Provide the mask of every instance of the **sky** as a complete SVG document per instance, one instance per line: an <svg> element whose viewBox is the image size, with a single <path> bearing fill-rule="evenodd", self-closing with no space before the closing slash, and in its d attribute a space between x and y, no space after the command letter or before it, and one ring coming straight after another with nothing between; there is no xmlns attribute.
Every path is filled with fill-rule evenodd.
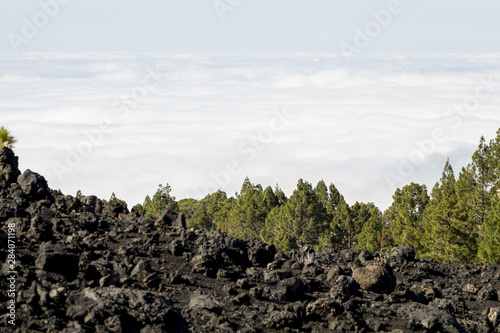
<svg viewBox="0 0 500 333"><path fill-rule="evenodd" d="M395 189L414 181L434 186L448 157L457 172L468 163L481 135L492 139L499 127L500 54L500 21L496 18L500 4L494 1L369 1L361 3L350 1L197 0L183 1L99 1L56 0L24 1L0 0L0 125L6 126L18 139L16 149L21 169L31 169L45 176L51 187L73 195L78 191L108 199L112 191L132 206L155 192L158 184L169 183L176 198L201 197L220 188L233 196L247 175L253 183L280 187L290 196L300 177L315 184L321 179L336 185L351 205L356 201L373 202L384 210L390 205Z"/></svg>

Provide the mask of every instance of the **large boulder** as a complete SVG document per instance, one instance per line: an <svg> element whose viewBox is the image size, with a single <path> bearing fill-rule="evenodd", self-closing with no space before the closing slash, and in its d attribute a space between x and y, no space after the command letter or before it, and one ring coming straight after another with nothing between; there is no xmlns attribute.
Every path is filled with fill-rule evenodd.
<svg viewBox="0 0 500 333"><path fill-rule="evenodd" d="M365 267L359 267L353 270L353 277L359 284L363 289L379 293L389 293L393 291L396 285L396 280L390 268L386 266L382 266L370 264Z"/></svg>
<svg viewBox="0 0 500 333"><path fill-rule="evenodd" d="M4 147L0 147L0 188L8 188L9 185L16 182L20 174L18 167L18 158L10 148Z"/></svg>
<svg viewBox="0 0 500 333"><path fill-rule="evenodd" d="M102 201L92 194L91 196L83 196L80 200L83 205L83 211L92 213L99 214L101 213L103 209L103 205Z"/></svg>
<svg viewBox="0 0 500 333"><path fill-rule="evenodd" d="M166 227L168 227L186 228L186 226L185 217L183 213L177 213L167 209L159 216L155 223L155 227L162 229Z"/></svg>
<svg viewBox="0 0 500 333"><path fill-rule="evenodd" d="M49 190L47 182L44 177L35 172L28 169L18 178L18 184L20 185L23 192L26 197L32 199L40 199L48 194Z"/></svg>
<svg viewBox="0 0 500 333"><path fill-rule="evenodd" d="M394 264L398 265L403 263L407 261L414 261L415 259L415 251L413 248L405 246L399 246L401 247L396 247L391 250L387 255L387 260L390 264Z"/></svg>

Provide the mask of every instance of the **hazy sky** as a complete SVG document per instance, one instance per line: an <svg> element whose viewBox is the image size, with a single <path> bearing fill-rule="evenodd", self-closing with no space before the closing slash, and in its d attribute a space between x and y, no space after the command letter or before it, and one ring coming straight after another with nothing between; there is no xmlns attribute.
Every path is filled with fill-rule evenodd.
<svg viewBox="0 0 500 333"><path fill-rule="evenodd" d="M201 0L167 1L149 0L79 0L1 0L0 5L0 51L13 52L7 33L21 34L27 20L39 26L38 34L18 48L22 51L92 51L175 52L339 52L341 43L353 43L357 27L363 32L377 16L386 25L365 51L376 52L489 52L500 51L500 22L498 18L500 3L496 0L471 1L461 0L390 0L386 1L292 0ZM389 18L379 14L391 9ZM45 19L40 11L48 13L49 19ZM373 34L377 33L376 27L372 27Z"/></svg>
<svg viewBox="0 0 500 333"><path fill-rule="evenodd" d="M0 124L8 127L19 140L16 150L23 170L29 168L46 176L50 186L72 195L78 190L107 199L112 191L132 205L155 191L159 183L171 183L176 198L201 197L219 187L230 195L239 190L245 176L265 186L279 184L289 196L300 177L315 184L321 179L336 185L351 205L356 201L372 202L386 209L396 188L413 181L433 186L449 156L457 174L462 166L468 163L481 135L492 138L500 125L500 26L498 1L319 1L230 0L138 1L50 0L28 1L0 0Z"/></svg>

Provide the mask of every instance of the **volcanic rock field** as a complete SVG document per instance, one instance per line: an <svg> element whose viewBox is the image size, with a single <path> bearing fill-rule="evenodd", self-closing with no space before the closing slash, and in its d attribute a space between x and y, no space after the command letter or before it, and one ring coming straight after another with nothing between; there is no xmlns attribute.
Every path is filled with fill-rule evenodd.
<svg viewBox="0 0 500 333"><path fill-rule="evenodd" d="M233 332L500 332L500 266L492 264L439 264L433 261L415 259L414 249L403 247L395 248L383 256L363 250L325 251L318 253L307 247L284 253L258 239L246 240L236 239L218 231L208 232L185 228L182 214L166 211L157 222L129 212L116 202L105 204L95 196L84 196L79 199L49 188L43 176L29 170L21 173L18 168L18 159L9 148L0 148L0 254L2 287L0 291L0 332L9 332Z"/></svg>

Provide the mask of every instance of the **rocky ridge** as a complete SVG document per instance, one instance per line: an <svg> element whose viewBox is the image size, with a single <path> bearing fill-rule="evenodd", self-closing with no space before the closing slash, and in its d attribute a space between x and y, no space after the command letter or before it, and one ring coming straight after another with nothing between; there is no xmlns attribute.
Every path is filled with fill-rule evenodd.
<svg viewBox="0 0 500 333"><path fill-rule="evenodd" d="M435 262L416 259L412 248L398 247L383 257L364 250L325 251L318 253L307 247L286 254L259 240L240 240L217 231L207 232L184 228L182 216L166 211L157 222L127 211L115 201L105 205L96 196L85 196L79 199L50 189L42 176L29 170L20 173L17 158L9 148L0 148L0 254L2 286L0 296L0 330L10 329L19 332L326 332L500 332L500 266L491 264L462 264L440 265ZM15 230L15 298L9 296L9 256L7 238ZM15 299L15 327L9 323L12 313L7 306Z"/></svg>

